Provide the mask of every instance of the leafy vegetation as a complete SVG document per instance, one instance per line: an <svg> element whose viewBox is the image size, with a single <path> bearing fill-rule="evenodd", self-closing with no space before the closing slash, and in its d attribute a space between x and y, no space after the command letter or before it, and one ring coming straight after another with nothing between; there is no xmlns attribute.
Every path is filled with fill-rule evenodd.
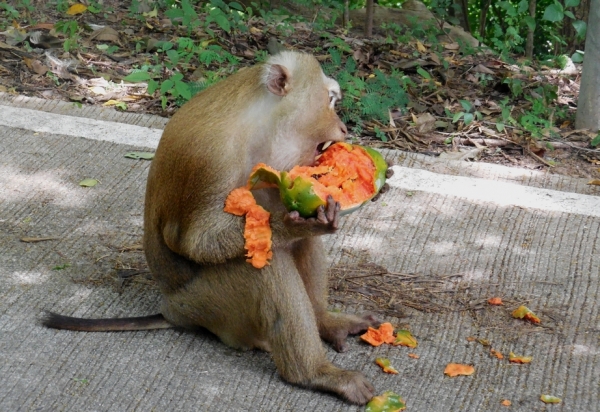
<svg viewBox="0 0 600 412"><path fill-rule="evenodd" d="M506 0L487 4L487 0L469 0L466 17L472 33L492 49L504 64L515 63L507 73L458 70L460 59L472 67L476 66L480 48L460 43L450 50L442 20L460 23L454 0L424 0L425 4L436 13L438 20L434 25L418 22L409 29L392 22L384 23L379 32L382 36L361 46L349 36L349 26L340 31L335 19L342 15L344 2L340 0L294 0L316 12L311 19L268 7L268 2L255 1L249 8L236 1L156 0L149 9L147 2L132 0L115 28L125 27L133 22L144 28L145 35L129 34L125 40L117 31L93 45L89 39L97 30L88 25L89 16L101 20L114 16L118 11L92 0L82 4L56 0L46 4L46 10L58 14L48 35L70 56L100 54L118 62L130 57L132 62L125 72L102 75L114 82L111 87L137 85L146 95L129 96L134 100L150 97L167 114L200 91L244 66L267 60L266 41L270 36L318 55L326 73L339 81L344 93L339 108L341 118L357 136L368 134L386 142L395 134L395 122L413 112L412 121L401 120L401 124L415 125L423 104L430 96L438 101L436 130L451 134L444 142L451 143L453 134L477 124L491 124L498 133L509 133L541 140L557 135L557 125L569 123L572 112L569 107L558 103L559 92L555 82L532 81L532 71L542 66L562 68L571 63L565 52L573 53L573 61L581 61L583 54L569 49L584 37L586 26L573 12L580 0L538 0L535 17L530 17L527 0ZM0 30L10 34L13 44L23 44L29 52L37 47L33 35L22 28L22 24L37 25L40 17L30 0L18 0L0 4ZM474 87L481 96L496 95L490 109L483 108L481 99L471 93L456 96L449 92L446 76L440 72L458 72L464 78L471 76L465 87ZM59 87L78 73L64 56L46 70L47 80ZM536 61L517 60L523 50L529 29L534 29ZM560 29L568 25L574 28L575 38L562 37ZM131 100L109 103L121 110L131 110ZM400 66L392 59L420 61L415 65ZM402 1L381 1L382 6L401 7ZM348 3L352 9L362 7L366 1L353 0ZM92 72L102 72L102 66L89 66ZM488 13L482 18L483 8Z"/></svg>

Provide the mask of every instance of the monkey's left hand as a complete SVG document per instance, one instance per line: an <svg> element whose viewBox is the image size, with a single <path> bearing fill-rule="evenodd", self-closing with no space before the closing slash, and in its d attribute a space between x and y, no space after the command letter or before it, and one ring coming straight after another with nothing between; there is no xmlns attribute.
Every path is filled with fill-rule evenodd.
<svg viewBox="0 0 600 412"><path fill-rule="evenodd" d="M379 199L383 193L387 192L389 188L389 186L386 182L381 188L379 192L371 199L371 201L375 201ZM388 179L392 177L394 173L394 170L390 167L392 167L392 165L388 163L388 168L386 172L386 179Z"/></svg>
<svg viewBox="0 0 600 412"><path fill-rule="evenodd" d="M339 226L339 213L341 207L339 203L335 201L330 194L327 198L327 202L326 206L321 205L317 208L317 217L308 218L304 218L296 211L292 211L284 216L284 224L289 227L306 228L315 235L331 233L335 232Z"/></svg>

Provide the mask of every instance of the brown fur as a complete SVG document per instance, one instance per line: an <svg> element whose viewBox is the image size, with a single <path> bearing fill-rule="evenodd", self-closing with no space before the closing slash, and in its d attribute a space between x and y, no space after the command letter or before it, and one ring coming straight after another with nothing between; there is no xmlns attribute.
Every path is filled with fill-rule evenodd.
<svg viewBox="0 0 600 412"><path fill-rule="evenodd" d="M279 372L286 381L319 390L333 392L353 403L364 404L374 395L374 389L361 373L339 369L327 360L320 336L340 352L346 349L345 336L357 333L378 322L370 316L360 317L327 311L327 266L320 235L334 232L337 228L339 205L330 200L317 219L305 220L283 209L276 190L255 191L259 203L271 212L271 225L273 233L273 258L269 265L259 271L246 262L243 237L244 219L224 212L224 201L230 190L244 185L253 166L260 161L280 170L286 170L298 164L313 164L318 143L345 140L346 129L330 103L330 96L339 96L339 85L324 76L316 59L310 55L286 52L271 58L267 64L244 69L194 97L175 114L165 129L148 176L144 222L144 247L149 267L164 296L162 315L170 324L186 327L204 327L214 333L227 345L241 349L259 348L271 352Z"/></svg>

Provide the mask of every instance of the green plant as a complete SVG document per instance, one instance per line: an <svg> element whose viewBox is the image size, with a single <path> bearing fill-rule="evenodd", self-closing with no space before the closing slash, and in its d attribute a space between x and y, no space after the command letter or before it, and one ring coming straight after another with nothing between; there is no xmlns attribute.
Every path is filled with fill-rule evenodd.
<svg viewBox="0 0 600 412"><path fill-rule="evenodd" d="M411 80L401 72L395 70L387 74L377 70L366 78L359 77L356 62L351 56L343 61L344 56L340 51L334 48L329 48L329 53L332 61L323 63L325 73L337 79L343 91L343 96L340 107L340 118L349 125L355 134L362 134L366 121L375 120L384 124L389 124L389 109L404 108L408 102L406 91L407 86ZM388 137L379 129L375 131L377 137L384 140Z"/></svg>
<svg viewBox="0 0 600 412"><path fill-rule="evenodd" d="M69 20L67 21L59 21L55 23L54 27L57 33L64 33L67 37L63 44L63 49L68 52L77 47L78 43L78 38L79 26L76 20Z"/></svg>
<svg viewBox="0 0 600 412"><path fill-rule="evenodd" d="M20 17L20 13L19 12L16 8L9 4L5 2L1 3L0 4L0 10L4 10L3 14L7 19L14 20L18 19Z"/></svg>
<svg viewBox="0 0 600 412"><path fill-rule="evenodd" d="M482 115L479 111L475 110L473 104L466 100L459 100L463 110L454 114L452 122L455 123L459 121L462 118L465 125L468 125L473 122L474 119L480 120L482 119Z"/></svg>

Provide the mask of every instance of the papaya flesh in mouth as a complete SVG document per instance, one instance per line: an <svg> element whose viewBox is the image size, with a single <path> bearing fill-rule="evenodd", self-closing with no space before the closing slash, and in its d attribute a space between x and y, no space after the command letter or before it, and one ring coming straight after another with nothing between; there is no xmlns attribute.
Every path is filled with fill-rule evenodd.
<svg viewBox="0 0 600 412"><path fill-rule="evenodd" d="M289 211L298 211L301 216L306 218L315 216L319 206L326 205L327 196L331 195L335 201L340 203L341 214L347 214L357 209L376 195L385 183L387 164L379 152L367 147L338 142L328 147L322 154L313 166L297 166L289 171L279 172L264 164L257 164L251 173L248 183L250 190L267 186L278 186L282 202Z"/></svg>

